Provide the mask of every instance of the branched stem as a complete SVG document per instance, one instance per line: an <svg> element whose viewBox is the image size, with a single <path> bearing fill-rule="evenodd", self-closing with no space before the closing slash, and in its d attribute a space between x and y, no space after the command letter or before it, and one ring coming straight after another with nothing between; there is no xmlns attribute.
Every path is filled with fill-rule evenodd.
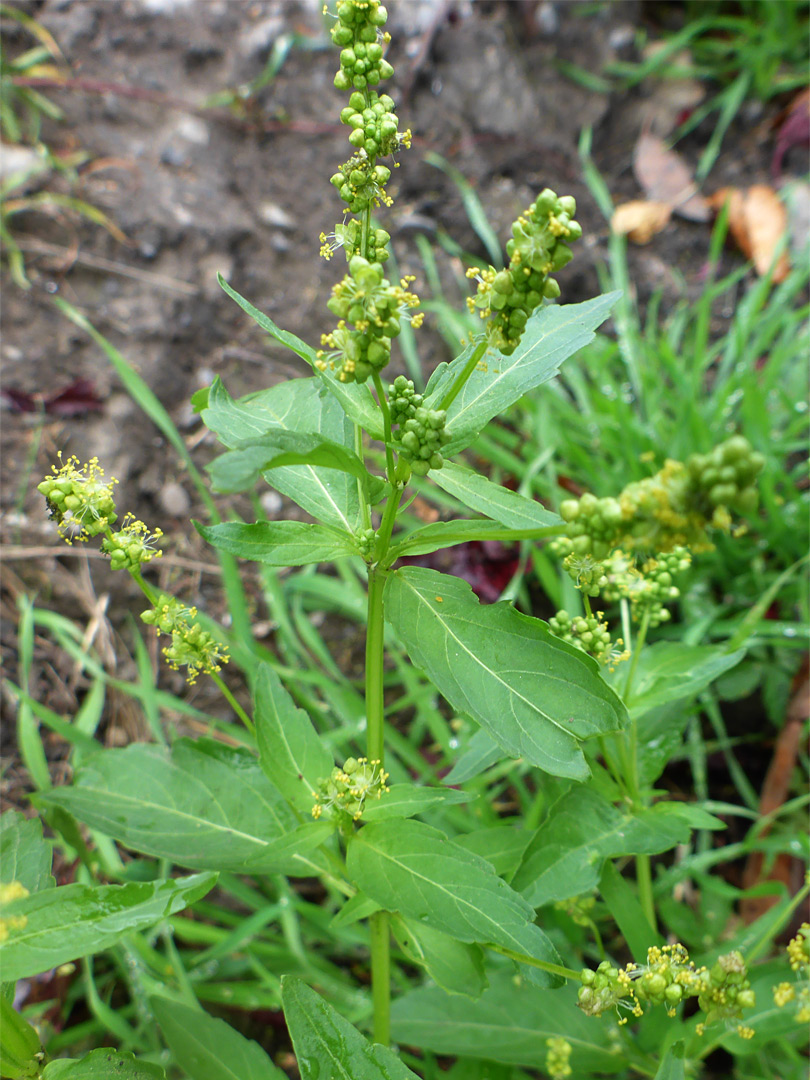
<svg viewBox="0 0 810 1080"><path fill-rule="evenodd" d="M495 952L527 965L567 979L581 981L581 972L562 966L540 960L517 952L501 946L489 943L485 946Z"/></svg>
<svg viewBox="0 0 810 1080"><path fill-rule="evenodd" d="M232 708L237 715L251 734L255 734L255 727L253 722L238 702L220 675L215 671L211 671L210 676Z"/></svg>
<svg viewBox="0 0 810 1080"><path fill-rule="evenodd" d="M464 367L438 406L439 410L446 410L459 394L487 350L488 343L485 337L477 346Z"/></svg>

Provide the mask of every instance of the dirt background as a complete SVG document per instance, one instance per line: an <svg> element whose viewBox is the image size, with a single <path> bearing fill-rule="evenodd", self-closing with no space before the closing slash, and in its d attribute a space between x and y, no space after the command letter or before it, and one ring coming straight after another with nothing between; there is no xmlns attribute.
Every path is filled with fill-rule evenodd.
<svg viewBox="0 0 810 1080"><path fill-rule="evenodd" d="M73 89L48 92L66 112L65 123L45 126L45 136L57 150L84 149L90 156L75 194L108 213L130 240L127 246L87 222L31 214L19 217L15 235L26 244L31 291L22 291L5 278L2 349L4 388L35 396L53 394L78 379L90 379L101 407L73 417L5 410L2 419L3 664L9 679L18 679L17 606L23 596L77 620L109 669L129 678L127 614L144 606L127 575L111 575L102 558L61 546L35 487L60 449L85 461L94 454L119 481L118 504L167 533L159 581L216 615L222 613L216 561L187 523L199 510L194 490L171 448L129 397L100 349L54 308L54 294L76 305L132 364L169 412L202 468L215 447L188 403L192 393L219 375L236 396L304 372L289 353L276 346L219 290L217 272L282 326L314 344L331 324L325 301L342 270L318 257L318 234L331 231L343 210L327 179L347 155L346 130L335 121L344 99L331 85L336 65L318 0L46 0L22 5L54 35L72 68ZM472 182L499 236L544 185L576 196L586 238L560 279L565 302L596 295L607 243L607 225L583 183L577 145L582 126L593 126L595 158L616 201L640 195L631 170L632 148L643 125L673 102L674 89L646 83L624 95L588 91L561 73L560 61L597 73L611 60L637 58L639 35L657 36L682 24L681 4L393 0L390 7L392 86L401 125L414 131L414 142L391 186L395 207L379 217L390 231L401 271L417 274L416 290L429 296L414 238L444 230L468 251L483 254L452 181L422 159L429 150L439 151ZM707 226L675 219L652 245L631 250L631 273L642 302L653 290L664 289L664 305L700 290L710 234ZM772 145L762 131L785 102L746 105L732 128L709 185L767 182ZM30 693L60 714L72 714L81 700L86 684L47 636L36 635ZM282 34L299 35L276 78L253 99L246 115L202 107L208 97L255 80ZM108 744L121 744L142 734L143 720L128 698L110 694L103 729ZM17 759L11 725L5 731L2 789L6 805L19 805L30 784ZM425 374L448 355L444 342L429 324L419 335ZM679 147L693 164L711 133L711 121ZM223 712L204 679L190 694L202 708ZM438 251L440 269L451 296L460 265ZM46 735L57 780L65 743ZM257 631L273 640L257 591ZM183 682L163 667L160 683L178 692ZM28 47L26 36L9 28L10 47ZM278 498L265 502L269 517L283 512ZM6 692L3 712L13 718L13 700Z"/></svg>

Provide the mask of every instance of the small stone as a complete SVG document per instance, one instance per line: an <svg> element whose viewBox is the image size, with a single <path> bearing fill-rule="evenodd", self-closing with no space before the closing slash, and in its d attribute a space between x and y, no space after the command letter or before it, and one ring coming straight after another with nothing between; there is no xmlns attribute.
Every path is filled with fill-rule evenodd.
<svg viewBox="0 0 810 1080"><path fill-rule="evenodd" d="M191 506L191 500L185 489L178 482L169 482L163 486L158 496L158 501L162 509L170 516L180 518L187 516Z"/></svg>
<svg viewBox="0 0 810 1080"><path fill-rule="evenodd" d="M279 205L269 201L265 201L258 207L258 215L262 222L268 225L283 229L293 229L295 226L295 219Z"/></svg>
<svg viewBox="0 0 810 1080"><path fill-rule="evenodd" d="M539 31L545 35L550 36L556 33L559 28L559 19L555 4L545 1L538 6L535 17L536 23Z"/></svg>

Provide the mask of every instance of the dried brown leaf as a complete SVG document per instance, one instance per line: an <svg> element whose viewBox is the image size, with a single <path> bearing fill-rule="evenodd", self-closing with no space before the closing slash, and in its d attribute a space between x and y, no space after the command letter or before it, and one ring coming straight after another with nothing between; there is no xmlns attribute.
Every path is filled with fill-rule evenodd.
<svg viewBox="0 0 810 1080"><path fill-rule="evenodd" d="M669 203L678 215L694 221L708 221L711 215L709 207L705 199L698 193L691 169L677 152L668 148L663 140L645 131L640 136L634 149L633 166L635 176L650 202Z"/></svg>
<svg viewBox="0 0 810 1080"><path fill-rule="evenodd" d="M760 184L745 190L734 188L724 188L712 195L709 204L718 211L728 200L729 204L729 229L740 250L753 261L757 274L762 277L769 271L774 261L776 251L785 236L788 226L787 211L772 187ZM774 283L782 282L789 272L790 266L788 255L783 251L776 263L772 276Z"/></svg>
<svg viewBox="0 0 810 1080"><path fill-rule="evenodd" d="M615 233L627 235L631 241L640 245L648 243L652 237L663 229L671 218L672 207L669 203L643 200L635 200L620 205L615 208L611 221L611 228Z"/></svg>

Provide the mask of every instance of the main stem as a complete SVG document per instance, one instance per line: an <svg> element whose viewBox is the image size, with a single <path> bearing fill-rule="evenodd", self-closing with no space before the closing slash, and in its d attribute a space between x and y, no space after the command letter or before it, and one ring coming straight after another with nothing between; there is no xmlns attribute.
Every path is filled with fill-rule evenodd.
<svg viewBox="0 0 810 1080"><path fill-rule="evenodd" d="M379 761L382 769L385 749L383 683L384 637L383 591L385 582L385 572L373 566L369 571L369 578L365 684L367 727L367 755L370 761ZM390 944L389 919L387 911L377 911L370 918L372 998L373 1004L373 1037L375 1042L388 1045L390 1041ZM389 500L396 499L393 492Z"/></svg>

